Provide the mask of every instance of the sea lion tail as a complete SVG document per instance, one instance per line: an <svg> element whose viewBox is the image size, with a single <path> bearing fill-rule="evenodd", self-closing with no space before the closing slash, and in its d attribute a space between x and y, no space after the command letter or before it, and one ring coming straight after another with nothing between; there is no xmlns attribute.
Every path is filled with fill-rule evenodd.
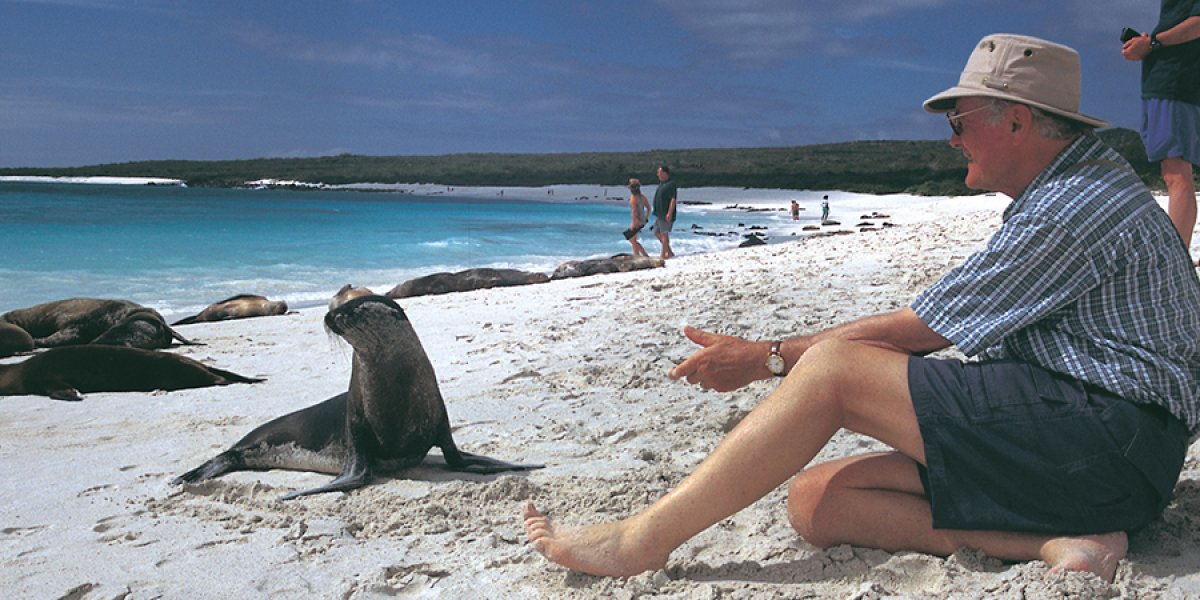
<svg viewBox="0 0 1200 600"><path fill-rule="evenodd" d="M172 327L174 326L197 323L196 319L199 315L197 314L179 320L170 324Z"/></svg>

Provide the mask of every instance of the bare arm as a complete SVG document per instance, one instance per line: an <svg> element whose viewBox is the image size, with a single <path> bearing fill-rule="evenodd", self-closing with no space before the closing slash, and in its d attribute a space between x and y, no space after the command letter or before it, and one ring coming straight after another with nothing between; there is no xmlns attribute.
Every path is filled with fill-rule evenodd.
<svg viewBox="0 0 1200 600"><path fill-rule="evenodd" d="M711 333L688 327L684 334L702 347L668 374L673 379L685 378L691 383L720 391L728 391L740 388L754 381L773 377L765 365L771 341L752 342L741 338ZM930 329L909 307L897 311L870 316L809 336L798 336L783 341L781 351L788 371L813 344L828 339L839 339L858 342L909 354L923 354L948 347L952 343Z"/></svg>
<svg viewBox="0 0 1200 600"><path fill-rule="evenodd" d="M1165 46L1173 46L1183 44L1200 38L1200 16L1193 16L1186 19L1177 25L1158 34L1157 39Z"/></svg>

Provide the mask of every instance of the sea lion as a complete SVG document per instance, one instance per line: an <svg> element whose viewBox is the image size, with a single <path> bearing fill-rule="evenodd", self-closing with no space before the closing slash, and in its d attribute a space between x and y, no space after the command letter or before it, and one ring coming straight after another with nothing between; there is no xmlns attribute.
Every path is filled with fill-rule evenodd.
<svg viewBox="0 0 1200 600"><path fill-rule="evenodd" d="M354 287L350 284L346 284L332 297L328 305L328 310L332 311L346 302L355 298L365 296L376 295L369 288L363 287Z"/></svg>
<svg viewBox="0 0 1200 600"><path fill-rule="evenodd" d="M396 286L385 295L391 298L402 298L486 289L549 282L549 278L545 273L529 272L513 269L475 268L452 273L446 272L436 273L406 281Z"/></svg>
<svg viewBox="0 0 1200 600"><path fill-rule="evenodd" d="M197 314L172 322L172 326L202 322L210 322L264 316L271 316L285 314L289 308L284 300L274 301L260 295L240 294L210 305Z"/></svg>
<svg viewBox="0 0 1200 600"><path fill-rule="evenodd" d="M12 356L19 353L30 351L34 349L34 342L32 337L23 329L15 325L8 323L0 323L0 358Z"/></svg>
<svg viewBox="0 0 1200 600"><path fill-rule="evenodd" d="M80 393L172 390L264 381L204 365L190 358L170 353L136 348L97 345L81 345L50 349L18 363L0 365L0 395L45 395L55 399L77 401L84 399Z"/></svg>
<svg viewBox="0 0 1200 600"><path fill-rule="evenodd" d="M658 257L637 257L626 254L607 258L590 259L566 262L557 267L550 279L556 280L600 274L632 271L653 268L663 267L665 263L663 259Z"/></svg>
<svg viewBox="0 0 1200 600"><path fill-rule="evenodd" d="M70 345L94 343L152 349L169 347L174 339L189 345L196 344L171 329L157 311L129 301L88 298L71 298L14 310L0 315L0 322L7 322L22 328L32 336L37 348L52 348Z"/></svg>
<svg viewBox="0 0 1200 600"><path fill-rule="evenodd" d="M460 451L452 438L448 417L433 367L403 310L393 300L382 296L363 296L348 301L325 315L325 327L347 341L354 348L349 390L310 407L277 418L255 429L224 452L173 480L173 484L194 483L239 470L287 469L337 474L336 478L325 486L289 493L283 499L334 491L349 491L368 484L373 472L392 471L421 463L432 446L440 447L448 470L481 473L542 468L538 465L513 464Z"/></svg>

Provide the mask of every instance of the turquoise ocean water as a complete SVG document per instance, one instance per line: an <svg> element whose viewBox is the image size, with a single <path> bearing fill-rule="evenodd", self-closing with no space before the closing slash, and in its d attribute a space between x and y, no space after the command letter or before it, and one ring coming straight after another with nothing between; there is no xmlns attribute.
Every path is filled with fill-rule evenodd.
<svg viewBox="0 0 1200 600"><path fill-rule="evenodd" d="M239 293L253 293L286 300L293 308L323 304L342 284L350 283L383 293L404 280L434 272L481 267L508 267L549 273L563 261L611 255L630 250L620 232L628 225L628 207L624 201L602 199L546 202L387 193L189 188L185 187L0 182L0 311L77 296L127 299L158 309L169 319L195 312L207 305ZM693 224L707 231L731 231L770 218L711 207L683 206L677 219L673 245L678 254L709 252L736 246L742 238L693 235ZM643 233L642 241L653 256L659 248L651 233Z"/></svg>

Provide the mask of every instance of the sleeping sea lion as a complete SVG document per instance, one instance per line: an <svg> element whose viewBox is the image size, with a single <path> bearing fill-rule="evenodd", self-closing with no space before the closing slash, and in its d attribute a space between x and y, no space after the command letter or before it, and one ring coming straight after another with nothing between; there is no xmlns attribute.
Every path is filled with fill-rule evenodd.
<svg viewBox="0 0 1200 600"><path fill-rule="evenodd" d="M453 273L445 272L436 273L406 281L396 286L385 295L391 298L402 298L458 292L541 283L547 282L550 278L543 273L521 271L516 269L474 268Z"/></svg>
<svg viewBox="0 0 1200 600"><path fill-rule="evenodd" d="M589 259L565 262L558 266L551 276L551 280L556 280L600 274L623 272L663 267L665 262L662 258L645 256L639 257L624 254L606 258Z"/></svg>
<svg viewBox="0 0 1200 600"><path fill-rule="evenodd" d="M287 312L288 306L284 300L272 301L261 295L241 294L226 299L208 306L199 313L176 321L171 325L177 325L238 319L251 317L280 315Z"/></svg>
<svg viewBox="0 0 1200 600"><path fill-rule="evenodd" d="M88 298L71 298L14 310L0 315L0 322L7 322L22 328L32 336L36 347L49 348L80 344L96 343L152 349L169 347L174 339L184 344L195 344L170 328L158 312L130 301Z"/></svg>
<svg viewBox="0 0 1200 600"><path fill-rule="evenodd" d="M0 358L12 356L19 353L30 351L34 349L34 342L32 337L23 329L15 325L8 323L0 323Z"/></svg>
<svg viewBox="0 0 1200 600"><path fill-rule="evenodd" d="M0 365L0 395L45 395L55 399L77 401L84 399L80 393L171 390L263 381L207 366L193 359L170 353L134 348L98 345L81 345L51 349L18 363Z"/></svg>
<svg viewBox="0 0 1200 600"><path fill-rule="evenodd" d="M348 341L354 350L349 390L305 409L282 416L253 430L227 450L171 482L175 484L194 483L239 470L265 470L277 468L338 474L328 485L287 494L283 499L334 491L348 491L368 484L374 471L392 471L421 463L431 447L440 447L448 470L481 473L541 468L541 465L513 464L460 451L453 440L447 413L432 366L403 310L391 299L381 296L365 296L350 300L325 315L326 328Z"/></svg>

